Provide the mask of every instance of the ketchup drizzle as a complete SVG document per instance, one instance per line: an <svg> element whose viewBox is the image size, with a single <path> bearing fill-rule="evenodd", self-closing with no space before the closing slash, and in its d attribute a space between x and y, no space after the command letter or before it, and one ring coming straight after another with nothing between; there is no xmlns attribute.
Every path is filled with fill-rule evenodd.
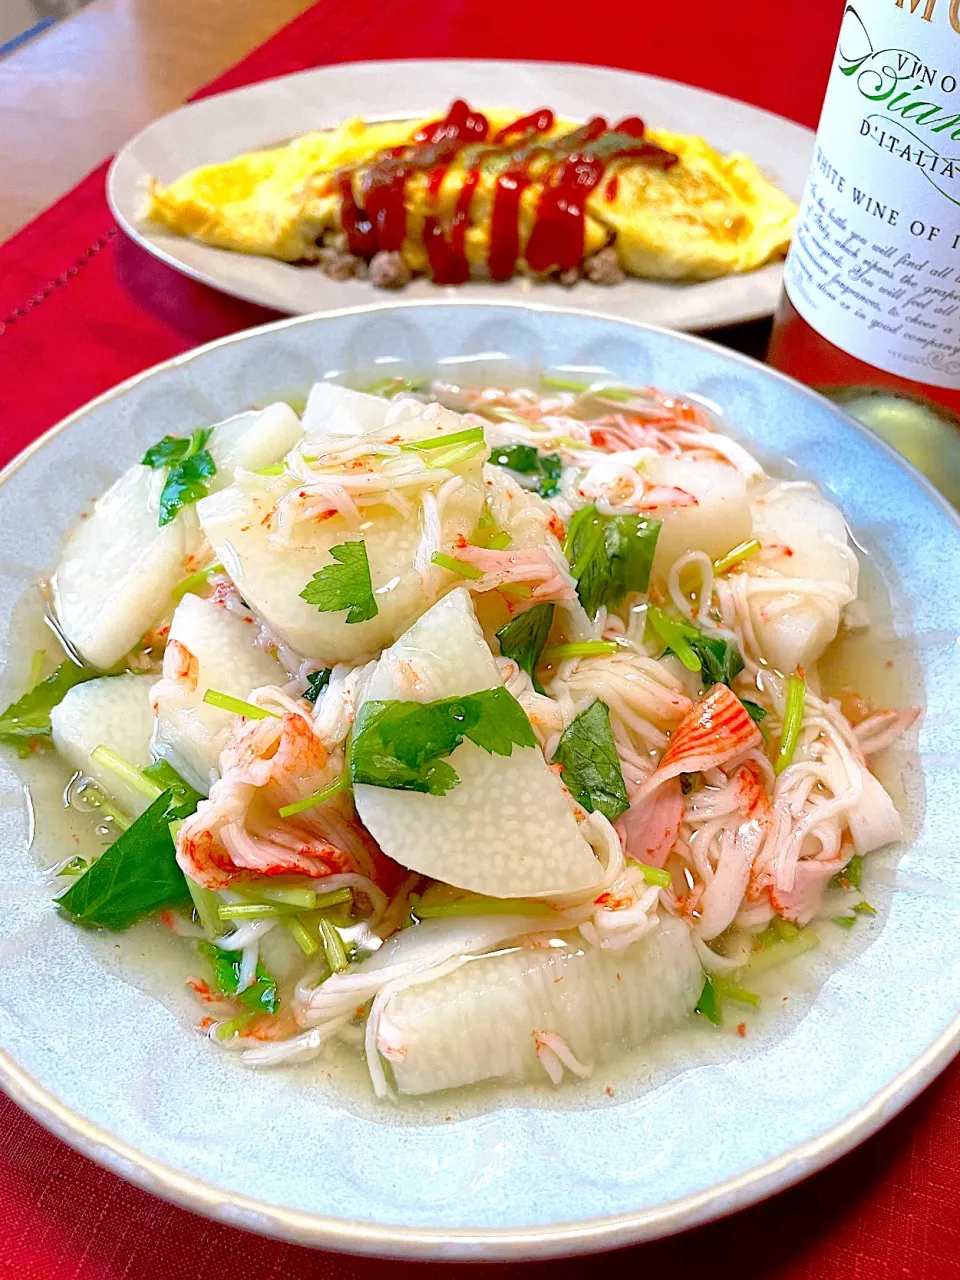
<svg viewBox="0 0 960 1280"><path fill-rule="evenodd" d="M626 117L611 129L603 117L593 117L575 131L549 141L541 136L555 127L555 114L547 107L518 118L491 137L488 119L458 98L445 116L418 129L407 145L380 151L369 164L343 169L334 178L341 201L341 220L350 253L368 260L379 251L400 252L407 233L406 184L413 174L426 172L427 207L423 235L431 276L439 284L461 284L470 277L465 245L471 206L486 161L507 160L495 183L491 216L488 270L494 281L505 281L514 274L520 253L520 216L523 193L534 181L544 184L525 255L530 270L541 273L578 267L584 260L584 212L587 199L600 183L611 160L630 157L660 168L669 168L678 158L647 140L644 123L639 117ZM444 180L462 151L469 146L476 155L458 192L448 234L439 217L439 199ZM618 179L615 171L603 187L608 203L617 198ZM360 174L363 190L360 202L354 194L354 177Z"/></svg>

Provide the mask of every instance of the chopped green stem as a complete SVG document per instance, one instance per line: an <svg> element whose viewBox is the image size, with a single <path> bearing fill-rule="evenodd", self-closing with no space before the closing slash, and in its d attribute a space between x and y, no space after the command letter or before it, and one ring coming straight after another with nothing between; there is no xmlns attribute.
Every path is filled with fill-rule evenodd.
<svg viewBox="0 0 960 1280"><path fill-rule="evenodd" d="M345 771L336 781L301 800L280 808L278 812L280 817L287 818L323 803L335 795L350 788L349 771Z"/></svg>
<svg viewBox="0 0 960 1280"><path fill-rule="evenodd" d="M618 646L614 641L584 641L557 645L546 648L541 655L543 660L550 661L561 661L567 659L609 655L617 652Z"/></svg>
<svg viewBox="0 0 960 1280"><path fill-rule="evenodd" d="M171 598L178 603L186 594L195 592L204 587L212 574L224 572L224 567L222 563L217 562L194 572L183 579L171 592Z"/></svg>
<svg viewBox="0 0 960 1280"><path fill-rule="evenodd" d="M385 377L369 385L364 390L368 394L389 398L403 391L416 392L422 387L422 381L409 379L401 376Z"/></svg>
<svg viewBox="0 0 960 1280"><path fill-rule="evenodd" d="M588 390L588 383L552 374L544 374L541 379L541 385L545 388L558 391L567 391L577 393L582 393Z"/></svg>
<svg viewBox="0 0 960 1280"><path fill-rule="evenodd" d="M144 776L139 769L106 745L101 744L96 747L91 754L92 761L108 769L130 787L153 800L162 794L163 789Z"/></svg>
<svg viewBox="0 0 960 1280"><path fill-rule="evenodd" d="M78 790L75 797L94 813L110 821L114 829L119 833L126 831L132 824L132 819L112 804L101 788L93 782Z"/></svg>
<svg viewBox="0 0 960 1280"><path fill-rule="evenodd" d="M717 996L722 1000L728 999L743 1004L756 1007L760 1004L760 995L745 989L725 977L718 975L712 975L711 981Z"/></svg>
<svg viewBox="0 0 960 1280"><path fill-rule="evenodd" d="M203 702L222 710L240 715L248 719L281 718L275 713L257 706L249 702L209 688L204 695Z"/></svg>
<svg viewBox="0 0 960 1280"><path fill-rule="evenodd" d="M485 406L476 410L482 414L500 421L505 421L527 426L531 426L531 420L520 415L512 410L502 406Z"/></svg>
<svg viewBox="0 0 960 1280"><path fill-rule="evenodd" d="M532 595L532 587L521 583L502 583L498 589L501 594L523 599L529 599Z"/></svg>
<svg viewBox="0 0 960 1280"><path fill-rule="evenodd" d="M877 911L872 905L865 901L860 901L854 905L853 909L856 913L871 916L877 916Z"/></svg>
<svg viewBox="0 0 960 1280"><path fill-rule="evenodd" d="M792 763L802 727L806 690L805 680L798 675L791 675L787 681L786 702L779 750L774 766L775 773L779 775Z"/></svg>
<svg viewBox="0 0 960 1280"><path fill-rule="evenodd" d="M723 1020L721 1005L711 978L705 974L704 982L699 999L693 1011L703 1016L715 1026L722 1026Z"/></svg>
<svg viewBox="0 0 960 1280"><path fill-rule="evenodd" d="M258 1015L254 1012L241 1014L229 1020L217 1024L213 1031L213 1037L216 1041L221 1042L231 1039L240 1032Z"/></svg>
<svg viewBox="0 0 960 1280"><path fill-rule="evenodd" d="M260 887L252 887L248 889L238 888L244 897L255 902L275 903L280 905L300 909L313 910L316 904L317 894L313 889L306 888Z"/></svg>
<svg viewBox="0 0 960 1280"><path fill-rule="evenodd" d="M469 580L477 580L483 577L482 570L441 552L437 552L432 555L431 560L436 565Z"/></svg>
<svg viewBox="0 0 960 1280"><path fill-rule="evenodd" d="M647 618L653 629L678 658L687 670L699 673L702 668L701 660L689 643L686 634L688 629L685 624L674 619L656 606L650 605L647 610Z"/></svg>
<svg viewBox="0 0 960 1280"><path fill-rule="evenodd" d="M184 823L185 819L176 819L168 823L168 829L172 842L176 845L179 835L180 830Z"/></svg>
<svg viewBox="0 0 960 1280"><path fill-rule="evenodd" d="M542 902L520 899L501 899L478 897L437 904L417 905L414 910L414 914L421 919L453 917L458 916L514 915L541 917L549 915L551 910L548 904Z"/></svg>
<svg viewBox="0 0 960 1280"><path fill-rule="evenodd" d="M627 865L639 869L647 883L665 888L671 887L672 879L670 873L663 869L656 868L628 856L626 860Z"/></svg>
<svg viewBox="0 0 960 1280"><path fill-rule="evenodd" d="M195 882L188 876L186 882L199 922L207 937L211 941L223 932L220 918L218 912L220 903L216 894Z"/></svg>
<svg viewBox="0 0 960 1280"><path fill-rule="evenodd" d="M755 538L738 544L725 555L714 561L713 568L716 574L722 574L735 565L759 553L762 548L761 542Z"/></svg>
<svg viewBox="0 0 960 1280"><path fill-rule="evenodd" d="M753 978L762 973L785 964L817 947L820 940L814 929L808 927L798 931L795 937L774 942L770 945L755 953L745 966L739 971L739 976L744 978L748 975Z"/></svg>
<svg viewBox="0 0 960 1280"><path fill-rule="evenodd" d="M352 902L352 890L346 886L339 889L316 895L314 909L321 910Z"/></svg>
<svg viewBox="0 0 960 1280"><path fill-rule="evenodd" d="M281 475L287 470L286 463L280 462L262 468L256 469L254 474L266 477L272 477Z"/></svg>
<svg viewBox="0 0 960 1280"><path fill-rule="evenodd" d="M255 903L231 903L217 906L220 920L283 918L295 912L295 908L287 907L274 903L259 902Z"/></svg>
<svg viewBox="0 0 960 1280"><path fill-rule="evenodd" d="M481 443L484 441L484 432L482 427L478 426L457 432L445 434L404 443L400 445L401 450L408 451L426 452L458 445Z"/></svg>
<svg viewBox="0 0 960 1280"><path fill-rule="evenodd" d="M486 446L482 440L476 443L452 446L449 450L437 451L427 455L424 459L424 465L429 469L437 469L450 468L471 460L485 452Z"/></svg>
<svg viewBox="0 0 960 1280"><path fill-rule="evenodd" d="M613 386L603 386L590 389L590 394L598 397L623 403L630 401L635 397L636 393L633 389Z"/></svg>
<svg viewBox="0 0 960 1280"><path fill-rule="evenodd" d="M327 963L332 973L340 972L348 966L348 959L342 938L332 923L324 917L320 917L319 924L321 938Z"/></svg>
<svg viewBox="0 0 960 1280"><path fill-rule="evenodd" d="M513 540L511 535L505 531L500 531L489 538L487 545L489 549L498 551L507 549L511 544Z"/></svg>
<svg viewBox="0 0 960 1280"><path fill-rule="evenodd" d="M284 923L305 955L310 956L318 951L320 945L316 938L308 931L299 917L295 916L287 919Z"/></svg>

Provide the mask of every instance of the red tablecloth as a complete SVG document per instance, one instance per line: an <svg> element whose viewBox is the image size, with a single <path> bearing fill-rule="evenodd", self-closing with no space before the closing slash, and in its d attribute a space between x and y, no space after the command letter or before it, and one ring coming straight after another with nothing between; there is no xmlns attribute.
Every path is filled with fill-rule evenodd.
<svg viewBox="0 0 960 1280"><path fill-rule="evenodd" d="M815 125L842 7L841 0L744 0L723 4L710 0L610 0L599 6L538 0L389 0L325 0L204 91L213 92L323 63L385 57L457 56L538 58L614 65L689 81ZM0 250L0 463L70 411L126 376L199 343L270 318L266 312L190 283L119 236L103 199L104 165ZM683 1278L713 1274L800 1280L921 1280L960 1275L960 1232L956 1204L960 1187L960 1071L956 1066L884 1131L826 1172L756 1208L674 1240L613 1254L601 1263L612 1274ZM187 1280L283 1280L294 1277L370 1280L381 1264L310 1252L216 1226L135 1190L58 1142L5 1099L0 1099L0 1275L25 1280ZM589 1260L513 1267L526 1276L579 1274ZM402 1276L414 1265L396 1264Z"/></svg>

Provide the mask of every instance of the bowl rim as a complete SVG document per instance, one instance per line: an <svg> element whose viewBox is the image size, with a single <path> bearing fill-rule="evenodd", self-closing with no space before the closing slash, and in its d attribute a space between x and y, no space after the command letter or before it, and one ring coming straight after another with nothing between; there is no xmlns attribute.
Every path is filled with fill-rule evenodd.
<svg viewBox="0 0 960 1280"><path fill-rule="evenodd" d="M960 1013L931 1044L864 1105L824 1133L728 1180L654 1208L559 1224L512 1228L414 1228L345 1219L294 1209L229 1192L146 1155L61 1102L0 1047L0 1089L52 1133L85 1156L150 1193L223 1224L298 1244L349 1254L422 1261L519 1261L593 1253L665 1237L734 1213L791 1186L845 1155L906 1107L960 1052ZM587 310L508 300L497 302L445 299L393 300L293 316L229 334L148 367L92 399L39 436L0 470L0 487L48 443L96 407L122 396L133 386L161 372L192 362L211 350L295 326L312 325L340 317L438 307L497 308L615 324L716 353L753 375L776 380L798 395L823 408L893 461L960 533L960 514L918 469L878 436L819 393L753 358L699 336Z"/></svg>

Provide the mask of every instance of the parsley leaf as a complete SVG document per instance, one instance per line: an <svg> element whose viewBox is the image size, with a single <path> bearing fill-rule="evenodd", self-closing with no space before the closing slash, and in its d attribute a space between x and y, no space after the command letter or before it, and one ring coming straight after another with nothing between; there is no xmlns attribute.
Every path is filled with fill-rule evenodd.
<svg viewBox="0 0 960 1280"><path fill-rule="evenodd" d="M743 659L736 644L719 637L708 636L692 628L693 634L686 637L689 644L700 661L702 671L707 682L711 684L721 683L729 686L734 678L744 667Z"/></svg>
<svg viewBox="0 0 960 1280"><path fill-rule="evenodd" d="M141 918L162 907L183 899L187 893L186 879L177 862L169 824L193 813L201 797L165 762L157 762L146 770L155 782L167 787L149 807L57 900L58 907L78 924L117 931L124 930Z"/></svg>
<svg viewBox="0 0 960 1280"><path fill-rule="evenodd" d="M280 1003L276 981L260 962L256 967L256 982L238 994L242 962L242 952L225 950L205 941L198 944L198 951L209 960L213 971L215 986L220 993L227 996L235 996L243 1003L254 1009L271 1014L276 1013Z"/></svg>
<svg viewBox="0 0 960 1280"><path fill-rule="evenodd" d="M736 644L721 637L709 636L691 625L653 606L648 609L648 619L653 629L667 645L666 652L674 652L689 669L696 672L698 663L706 684L720 683L730 686L734 678L744 668L744 661ZM749 712L756 722L764 718L766 712L752 703L759 715Z"/></svg>
<svg viewBox="0 0 960 1280"><path fill-rule="evenodd" d="M545 645L552 624L555 605L547 603L537 605L514 618L496 633L502 655L513 660L531 677L535 690L539 693L545 693L535 674L535 669Z"/></svg>
<svg viewBox="0 0 960 1280"><path fill-rule="evenodd" d="M510 756L514 746L536 747L536 739L524 710L506 689L502 687L426 703L370 700L362 705L356 719L351 743L349 765L352 782L441 796L460 783L459 775L441 758L448 755L467 738L492 754Z"/></svg>
<svg viewBox="0 0 960 1280"><path fill-rule="evenodd" d="M49 736L52 731L50 713L72 687L96 677L99 672L66 660L57 667L54 673L35 686L7 708L0 716L0 740L26 749L30 738Z"/></svg>
<svg viewBox="0 0 960 1280"><path fill-rule="evenodd" d="M216 472L215 460L205 447L212 428L195 430L190 437L166 436L144 454L142 464L155 469L170 468L160 497L158 522L161 527L171 522L183 507L193 504L208 493L210 480Z"/></svg>
<svg viewBox="0 0 960 1280"><path fill-rule="evenodd" d="M532 489L542 497L554 496L560 490L561 459L558 454L541 454L534 446L519 443L493 448L489 461L515 473L519 476L530 477L532 481L524 486Z"/></svg>
<svg viewBox="0 0 960 1280"><path fill-rule="evenodd" d="M330 555L336 562L316 572L299 596L322 612L348 610L346 623L351 624L373 619L379 612L373 593L369 564L364 540L355 540L330 548Z"/></svg>
<svg viewBox="0 0 960 1280"><path fill-rule="evenodd" d="M749 700L741 698L741 703L753 722L759 724L765 719L768 713L763 707Z"/></svg>
<svg viewBox="0 0 960 1280"><path fill-rule="evenodd" d="M203 796L184 780L166 760L160 759L140 771L158 786L171 792L168 819L174 821L187 817L193 813Z"/></svg>
<svg viewBox="0 0 960 1280"><path fill-rule="evenodd" d="M553 762L562 765L561 780L579 804L589 812L599 811L612 822L630 806L609 718L609 709L603 701L597 699L574 719L561 736Z"/></svg>
<svg viewBox="0 0 960 1280"><path fill-rule="evenodd" d="M318 671L312 672L307 676L308 688L302 696L308 702L315 705L320 695L330 682L332 671L331 667Z"/></svg>
<svg viewBox="0 0 960 1280"><path fill-rule="evenodd" d="M632 592L646 592L661 524L635 515L602 516L592 504L577 511L570 522L564 550L577 583L577 593L586 612L593 617L601 607L615 608Z"/></svg>

